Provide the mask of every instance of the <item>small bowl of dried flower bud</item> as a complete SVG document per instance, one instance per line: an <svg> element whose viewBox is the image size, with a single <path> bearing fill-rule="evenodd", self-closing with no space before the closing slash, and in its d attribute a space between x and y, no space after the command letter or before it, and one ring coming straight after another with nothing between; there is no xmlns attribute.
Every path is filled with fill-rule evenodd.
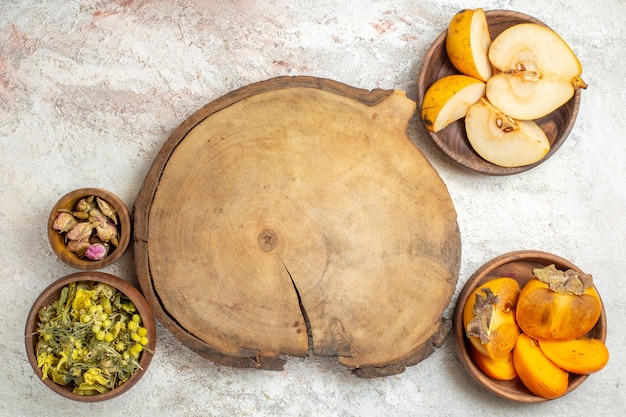
<svg viewBox="0 0 626 417"><path fill-rule="evenodd" d="M56 393L70 399L85 402L104 401L115 397L129 390L145 373L153 357L156 344L156 324L152 310L143 296L133 285L119 277L101 272L90 271L71 274L59 279L44 290L32 306L26 322L25 337L27 356L36 374L43 383Z"/></svg>
<svg viewBox="0 0 626 417"><path fill-rule="evenodd" d="M87 270L96 270L109 265L121 257L129 245L131 232L131 221L129 212L122 200L108 191L96 188L83 188L68 193L59 200L51 211L48 221L48 238L53 250L62 261L76 269Z"/></svg>

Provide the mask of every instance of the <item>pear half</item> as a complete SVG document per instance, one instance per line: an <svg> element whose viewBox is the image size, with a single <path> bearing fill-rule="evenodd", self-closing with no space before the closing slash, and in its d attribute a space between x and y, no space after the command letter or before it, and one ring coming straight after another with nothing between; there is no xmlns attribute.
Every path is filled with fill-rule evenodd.
<svg viewBox="0 0 626 417"><path fill-rule="evenodd" d="M496 37L491 44L488 55L490 61L499 72L487 81L486 96L493 105L509 116L519 120L531 120L545 116L564 104L573 96L577 88L583 88L587 86L581 78L582 68L581 63L566 42L550 28L536 23L523 23L509 27Z"/></svg>
<svg viewBox="0 0 626 417"><path fill-rule="evenodd" d="M539 161L546 155L550 148L550 144L544 132L533 120L516 120L507 116L496 108L485 98L481 98L479 102L470 106L465 118L466 134L472 148L485 160L501 167L517 167L529 165Z"/></svg>

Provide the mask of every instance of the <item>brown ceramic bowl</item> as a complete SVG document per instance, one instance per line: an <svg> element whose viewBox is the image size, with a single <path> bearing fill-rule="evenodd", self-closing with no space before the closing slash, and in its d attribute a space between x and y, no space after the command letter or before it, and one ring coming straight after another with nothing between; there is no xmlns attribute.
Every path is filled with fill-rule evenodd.
<svg viewBox="0 0 626 417"><path fill-rule="evenodd" d="M99 188L84 188L72 191L62 197L55 205L50 213L47 226L48 238L51 246L56 255L69 266L82 270L95 270L103 268L118 260L124 253L129 245L131 234L131 218L128 209L122 200L110 192ZM87 258L81 257L66 248L65 233L60 233L54 230L52 226L60 210L73 210L77 202L83 198L90 196L96 196L108 202L115 210L118 216L118 220L119 242L117 247L111 246L108 256L101 260L91 260Z"/></svg>
<svg viewBox="0 0 626 417"><path fill-rule="evenodd" d="M457 165L465 169L488 175L509 175L524 172L542 163L554 154L564 142L572 129L577 116L580 103L581 92L579 88L568 102L550 114L535 120L546 134L552 148L540 161L527 166L508 168L493 164L483 159L473 150L466 136L464 119L458 120L437 133L428 131L435 145ZM435 40L423 58L417 84L417 101L420 114L425 92L438 79L446 75L459 73L453 66L448 59L445 45L447 30L444 30ZM530 16L518 12L503 10L487 10L485 12L492 39L509 27L519 23L531 22L540 24L544 23Z"/></svg>
<svg viewBox="0 0 626 417"><path fill-rule="evenodd" d="M62 289L72 282L78 282L93 281L107 284L115 288L124 294L134 303L142 320L142 325L147 329L149 342L145 347L141 355L139 368L120 386L104 394L86 395L79 395L72 392L73 386L56 384L49 377L41 381L53 391L62 396L74 400L84 402L91 402L104 401L119 396L133 387L145 373L153 357L157 339L156 324L153 312L142 294L130 283L116 276L101 272L78 272L66 276L58 280L45 289L35 301L28 316L25 329L25 335L26 353L37 377L41 380L43 374L37 363L37 359L35 354L38 337L36 330L39 322L38 313L41 309L59 299Z"/></svg>
<svg viewBox="0 0 626 417"><path fill-rule="evenodd" d="M457 353L461 362L469 374L479 383L492 392L504 398L521 402L539 402L546 401L546 399L532 394L517 377L510 381L499 381L488 376L479 369L472 360L468 351L470 344L469 340L466 336L463 324L463 312L466 301L473 295L476 288L491 279L499 277L509 277L518 281L521 287L533 277L532 268L542 267L554 264L557 269L564 270L571 269L578 272L583 273L577 266L562 258L546 252L528 250L507 253L493 259L477 270L466 283L459 296L455 308L453 330ZM603 305L601 316L593 329L589 332L588 336L605 341L607 327L605 310ZM568 388L565 395L572 391L585 381L588 375L582 375L570 374Z"/></svg>

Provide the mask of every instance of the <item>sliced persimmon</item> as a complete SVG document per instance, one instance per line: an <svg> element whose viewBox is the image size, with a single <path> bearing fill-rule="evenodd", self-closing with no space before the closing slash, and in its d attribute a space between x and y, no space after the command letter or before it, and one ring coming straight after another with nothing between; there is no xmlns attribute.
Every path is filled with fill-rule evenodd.
<svg viewBox="0 0 626 417"><path fill-rule="evenodd" d="M579 374L588 374L596 372L604 368L608 362L609 354L607 347L602 340L591 338L584 337L567 341L539 341L539 346L544 355L558 366L569 372Z"/></svg>
<svg viewBox="0 0 626 417"><path fill-rule="evenodd" d="M467 337L478 352L494 359L501 359L507 357L515 345L520 330L515 319L515 309L520 290L519 282L510 277L499 277L488 281L476 289L473 297L469 297L464 308L463 319Z"/></svg>
<svg viewBox="0 0 626 417"><path fill-rule="evenodd" d="M569 376L568 372L558 366L545 356L536 340L523 333L518 337L516 345L512 352L513 358L513 362L519 377L525 386L535 395L548 399L558 398L566 392L569 381Z"/></svg>
<svg viewBox="0 0 626 417"><path fill-rule="evenodd" d="M473 345L469 345L468 350L473 361L481 371L491 378L504 381L514 379L517 375L513 362L512 353L509 353L506 357L499 359L494 359L488 356L481 354Z"/></svg>

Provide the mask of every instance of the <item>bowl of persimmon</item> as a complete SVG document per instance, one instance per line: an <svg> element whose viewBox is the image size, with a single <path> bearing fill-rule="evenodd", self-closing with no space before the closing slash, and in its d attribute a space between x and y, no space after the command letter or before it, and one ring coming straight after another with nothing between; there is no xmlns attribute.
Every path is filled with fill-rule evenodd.
<svg viewBox="0 0 626 417"><path fill-rule="evenodd" d="M592 275L584 272L570 261L546 252L529 250L511 252L496 257L478 269L465 284L455 305L453 329L457 353L462 364L474 380L498 396L520 402L539 402L556 399L568 394L582 384L591 374L601 371L610 359L606 343L606 317L602 300L594 284Z"/></svg>

